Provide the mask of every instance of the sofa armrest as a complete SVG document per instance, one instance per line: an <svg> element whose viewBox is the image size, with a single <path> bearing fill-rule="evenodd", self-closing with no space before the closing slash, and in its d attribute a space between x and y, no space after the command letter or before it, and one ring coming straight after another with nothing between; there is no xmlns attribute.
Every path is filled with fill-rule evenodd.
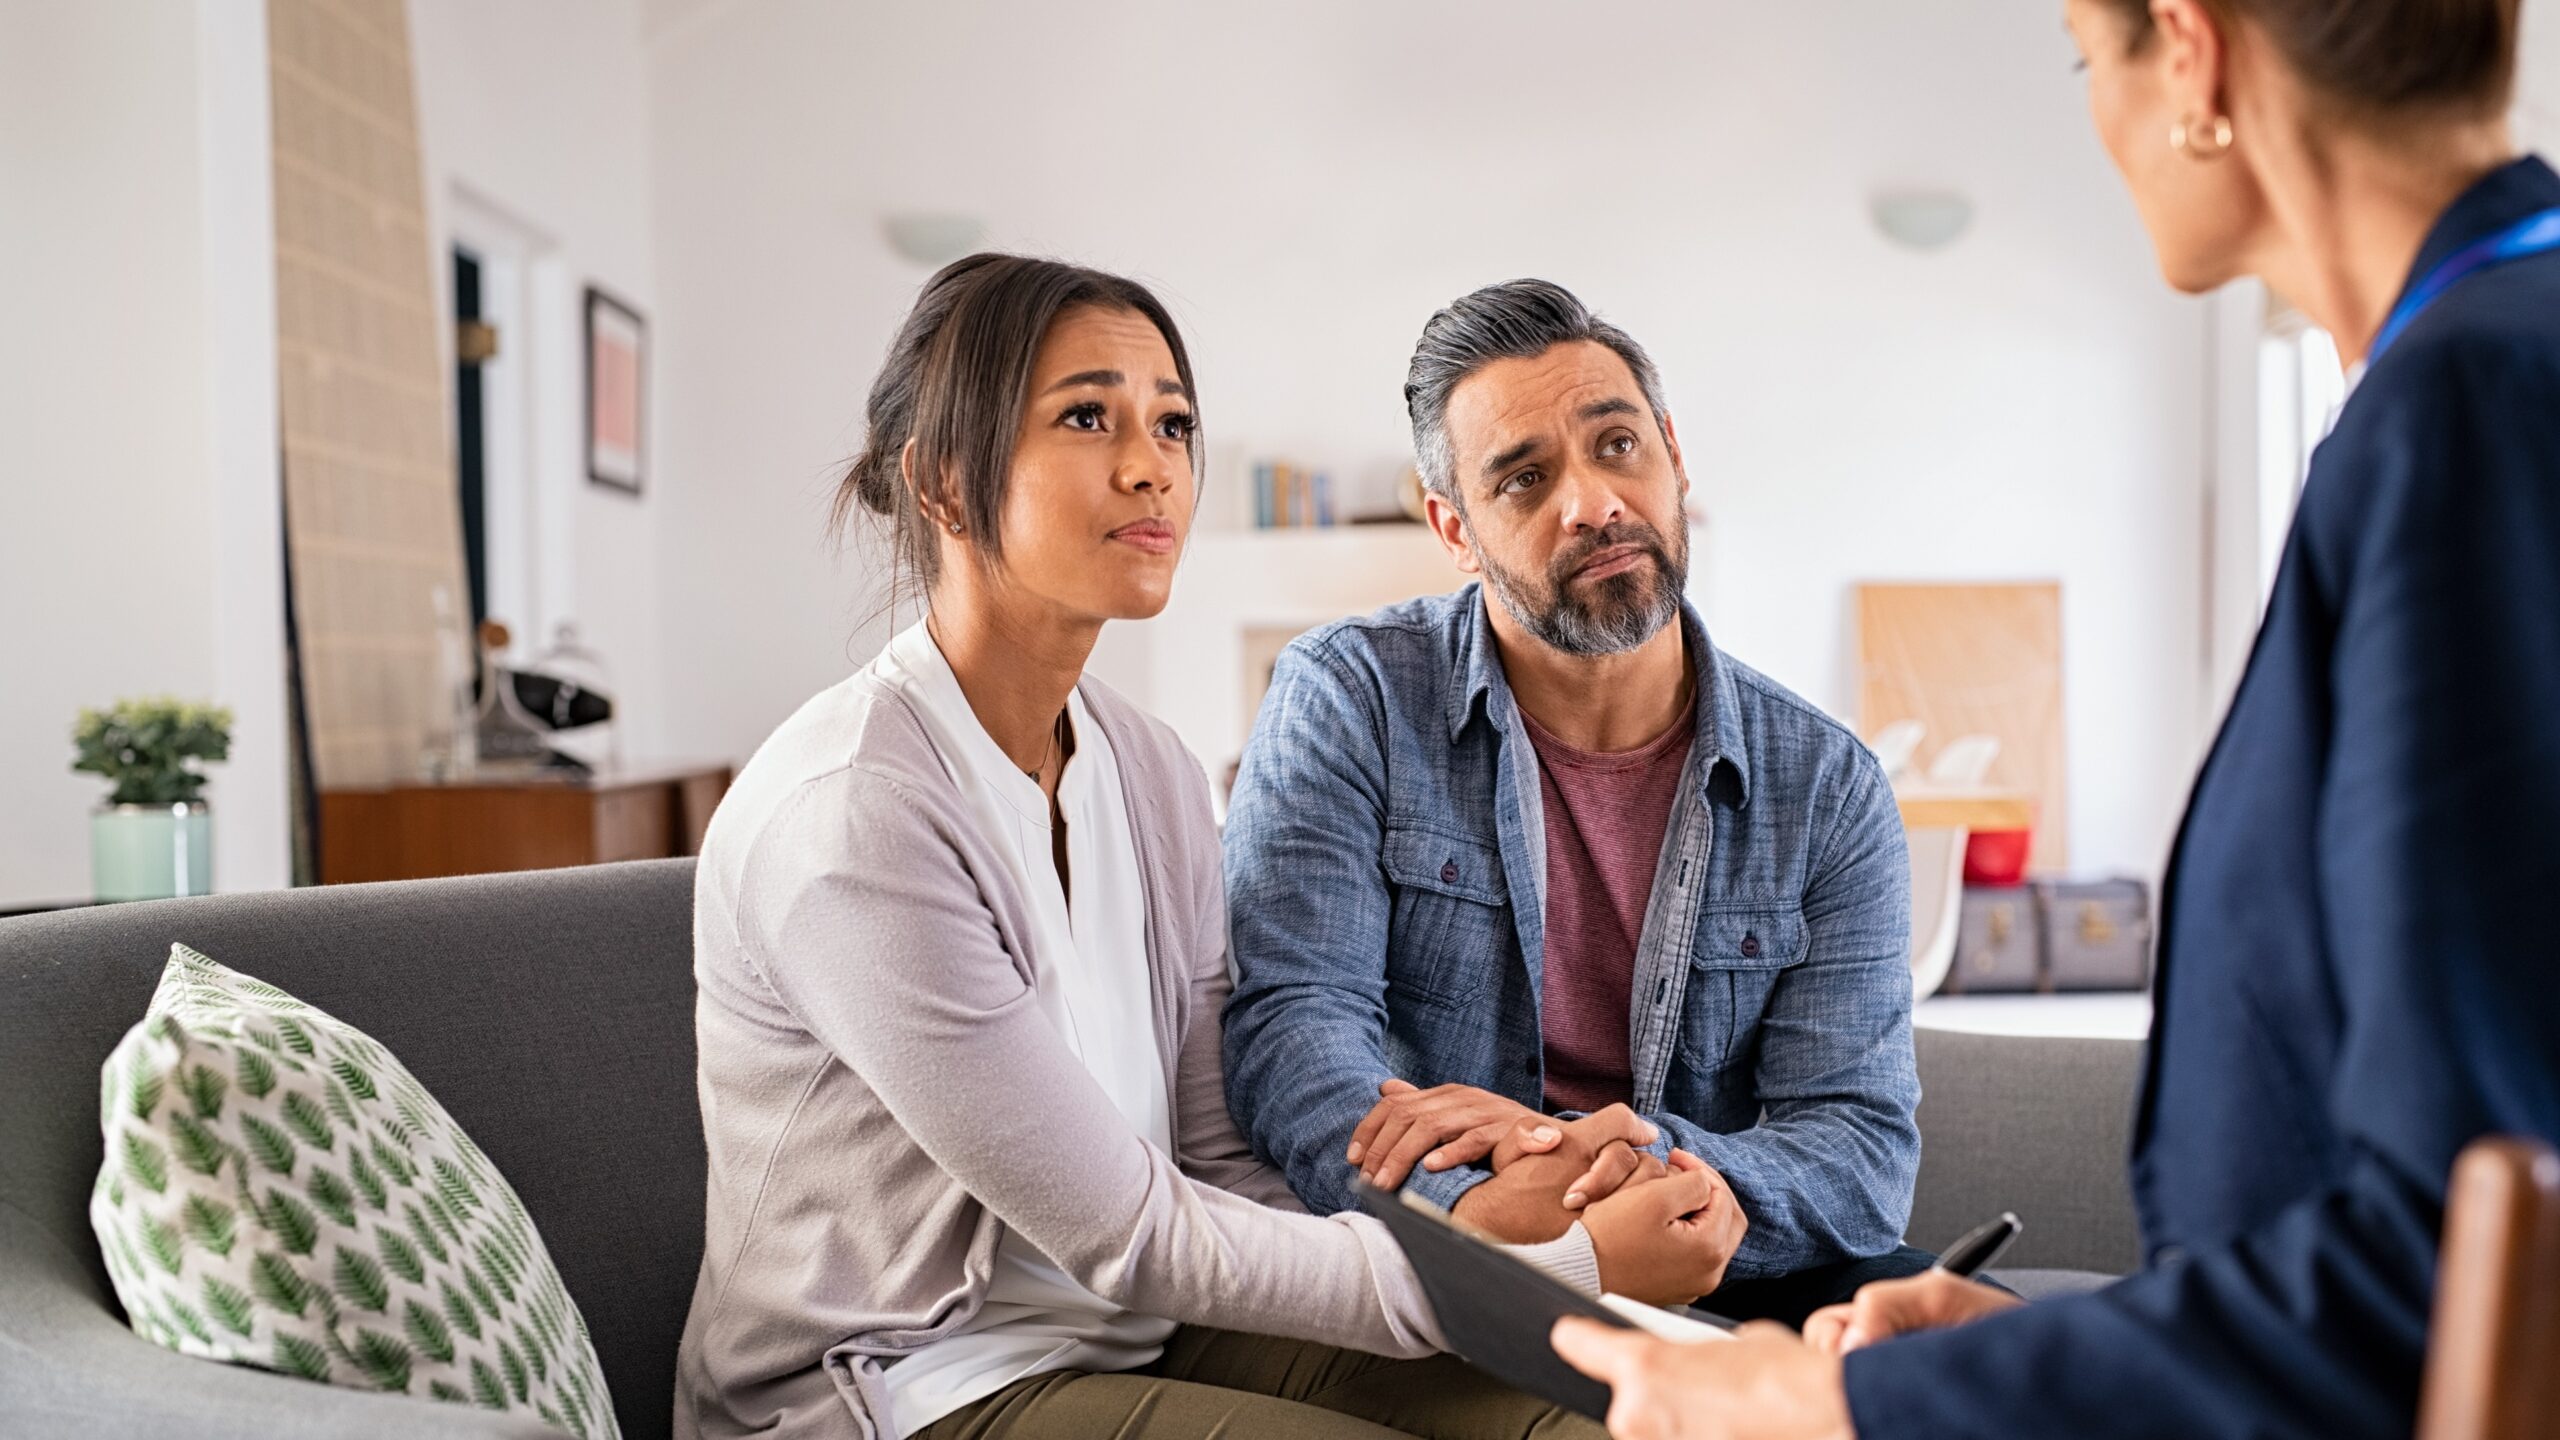
<svg viewBox="0 0 2560 1440"><path fill-rule="evenodd" d="M1998 1266L2125 1274L2139 1266L2140 1246L2127 1175L2131 1118L2141 1067L2140 1041L1976 1034L1919 1027L1914 1032L1923 1097L1916 1115L1923 1151L1908 1242L1934 1251L2003 1210L2019 1214L2025 1230Z"/></svg>
<svg viewBox="0 0 2560 1440"><path fill-rule="evenodd" d="M119 1440L338 1440L560 1440L561 1433L530 1417L332 1386L179 1354L136 1335L101 1299L86 1266L55 1237L20 1212L0 1203L0 1433L13 1437L108 1437Z"/></svg>

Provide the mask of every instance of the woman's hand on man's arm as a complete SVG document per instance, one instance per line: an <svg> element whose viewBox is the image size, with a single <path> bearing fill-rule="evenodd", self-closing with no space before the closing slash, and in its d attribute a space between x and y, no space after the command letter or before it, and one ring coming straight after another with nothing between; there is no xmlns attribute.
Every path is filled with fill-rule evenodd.
<svg viewBox="0 0 2560 1440"><path fill-rule="evenodd" d="M1532 1243L1553 1238L1571 1227L1584 1203L1665 1172L1661 1162L1633 1148L1656 1139L1656 1128L1622 1104L1571 1121L1530 1114L1521 1117L1492 1149L1488 1164L1494 1177L1463 1192L1452 1210L1477 1229L1511 1243Z"/></svg>
<svg viewBox="0 0 2560 1440"><path fill-rule="evenodd" d="M1652 1304L1685 1304L1719 1288L1749 1226L1736 1197L1717 1171L1687 1151L1674 1150L1667 1168L1647 1155L1641 1158L1650 1170L1616 1192L1585 1207L1580 1218L1591 1239L1603 1290Z"/></svg>

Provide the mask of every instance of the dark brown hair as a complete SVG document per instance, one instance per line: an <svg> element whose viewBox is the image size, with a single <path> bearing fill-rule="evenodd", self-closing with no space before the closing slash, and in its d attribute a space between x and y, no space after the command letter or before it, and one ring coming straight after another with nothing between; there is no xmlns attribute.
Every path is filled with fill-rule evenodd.
<svg viewBox="0 0 2560 1440"><path fill-rule="evenodd" d="M2200 0L2226 26L2241 20L2261 32L2310 87L2355 111L2374 115L2431 109L2487 115L2504 109L2512 97L2521 0ZM2148 0L2108 0L2128 23L2136 50L2148 43L2154 28Z"/></svg>
<svg viewBox="0 0 2560 1440"><path fill-rule="evenodd" d="M1057 317L1084 305L1129 312L1149 320L1164 338L1186 391L1197 405L1192 368L1180 332L1162 303L1139 282L1056 260L983 252L953 262L931 277L892 343L867 399L865 448L848 466L837 487L830 522L840 534L857 505L886 517L896 570L902 581L928 592L939 574L939 539L929 505L964 524L973 555L983 564L1001 559L1000 518L1008 492L1014 448L1037 351ZM1195 484L1203 463L1196 425L1188 445ZM913 487L903 479L902 457L913 440Z"/></svg>

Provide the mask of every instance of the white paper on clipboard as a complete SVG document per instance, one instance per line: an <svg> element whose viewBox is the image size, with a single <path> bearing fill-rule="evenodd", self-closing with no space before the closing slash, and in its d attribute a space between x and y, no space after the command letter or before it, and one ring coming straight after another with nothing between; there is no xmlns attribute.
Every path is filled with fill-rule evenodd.
<svg viewBox="0 0 2560 1440"><path fill-rule="evenodd" d="M1601 1305L1628 1320L1630 1324L1658 1338L1677 1343L1693 1343L1730 1340L1734 1337L1730 1332L1651 1305L1612 1293L1604 1293L1598 1298Z"/></svg>

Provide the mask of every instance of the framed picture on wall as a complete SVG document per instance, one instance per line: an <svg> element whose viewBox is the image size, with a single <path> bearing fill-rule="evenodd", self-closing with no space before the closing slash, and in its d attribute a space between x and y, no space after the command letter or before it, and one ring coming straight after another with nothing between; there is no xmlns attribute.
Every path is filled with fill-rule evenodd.
<svg viewBox="0 0 2560 1440"><path fill-rule="evenodd" d="M638 311L591 285L585 291L586 464L590 481L637 495L642 492L645 473L643 410L645 393L646 327Z"/></svg>

